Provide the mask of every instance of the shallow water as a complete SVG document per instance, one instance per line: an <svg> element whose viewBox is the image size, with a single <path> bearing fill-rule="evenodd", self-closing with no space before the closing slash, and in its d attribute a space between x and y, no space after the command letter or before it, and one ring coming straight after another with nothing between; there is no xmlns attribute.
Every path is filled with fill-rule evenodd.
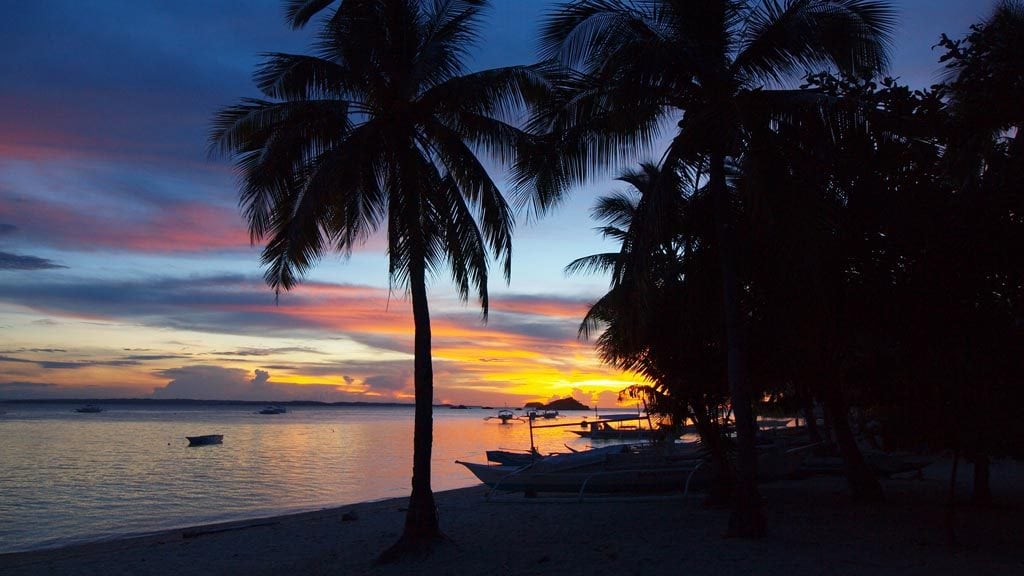
<svg viewBox="0 0 1024 576"><path fill-rule="evenodd" d="M156 406L106 405L103 413L79 414L69 404L3 404L0 419L0 553L66 545L211 522L249 518L408 495L411 475L413 411L412 407L290 407L285 415L258 415L252 405L202 406ZM523 423L505 425L482 419L497 410L435 408L432 487L440 491L477 484L477 480L454 460L485 461L485 449L529 449L529 426ZM587 448L587 442L562 428L535 429L535 444L543 452ZM189 448L184 436L224 434L224 444ZM575 412L557 422L572 424L593 413Z"/></svg>

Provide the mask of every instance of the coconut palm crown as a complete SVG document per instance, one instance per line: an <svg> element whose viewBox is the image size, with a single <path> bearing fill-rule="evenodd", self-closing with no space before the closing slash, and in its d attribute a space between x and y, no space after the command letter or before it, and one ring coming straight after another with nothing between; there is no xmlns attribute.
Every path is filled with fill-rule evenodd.
<svg viewBox="0 0 1024 576"><path fill-rule="evenodd" d="M240 203L253 242L266 242L262 255L266 281L277 293L293 288L318 260L332 251L347 254L384 226L391 282L411 293L415 325L415 424L413 488L403 540L430 540L440 536L430 484L432 373L426 282L429 276L448 271L463 301L474 291L486 319L489 256L497 258L507 281L510 273L513 213L482 161L483 156L509 162L528 135L511 124L535 75L529 67L514 67L468 73L465 63L467 51L479 37L480 12L486 7L486 0L451 0L426 3L415 0L344 0L319 31L313 55L269 54L253 76L265 99L246 99L217 113L213 123L210 151L232 156L240 173Z"/></svg>

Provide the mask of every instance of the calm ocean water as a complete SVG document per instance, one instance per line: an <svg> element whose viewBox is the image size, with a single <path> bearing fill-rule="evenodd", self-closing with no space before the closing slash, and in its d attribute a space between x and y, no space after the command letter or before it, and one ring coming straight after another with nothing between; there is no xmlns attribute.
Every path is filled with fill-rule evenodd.
<svg viewBox="0 0 1024 576"><path fill-rule="evenodd" d="M411 479L413 411L411 407L289 407L286 415L258 415L252 405L202 406L165 405L161 406L106 405L103 413L79 414L68 404L0 404L0 473L0 553L52 547L212 522L250 518L408 495ZM529 427L525 424L503 425L482 420L497 410L436 408L434 412L433 489L442 490L474 485L477 479L453 460L484 461L488 448L529 449ZM586 448L588 442L561 428L535 430L536 444L543 451ZM224 434L223 445L188 448L185 435ZM577 422L588 413L576 412L558 422Z"/></svg>

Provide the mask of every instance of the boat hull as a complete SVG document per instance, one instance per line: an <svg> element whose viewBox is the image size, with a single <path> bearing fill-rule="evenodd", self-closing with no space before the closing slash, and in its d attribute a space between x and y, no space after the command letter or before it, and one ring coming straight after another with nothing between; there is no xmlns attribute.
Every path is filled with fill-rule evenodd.
<svg viewBox="0 0 1024 576"><path fill-rule="evenodd" d="M186 437L190 447L222 444L223 440L223 435L204 435L202 436L198 436Z"/></svg>
<svg viewBox="0 0 1024 576"><path fill-rule="evenodd" d="M515 452L503 450L487 450L486 455L488 461L503 465L518 466L523 466L543 457L538 454L531 454L528 452Z"/></svg>
<svg viewBox="0 0 1024 576"><path fill-rule="evenodd" d="M497 491L536 493L577 493L584 494L681 492L687 489L698 489L706 486L710 478L706 471L696 464L667 467L612 469L604 467L587 468L559 471L546 471L507 465L492 466L458 461L468 469L484 484Z"/></svg>
<svg viewBox="0 0 1024 576"><path fill-rule="evenodd" d="M640 440L664 437L663 433L645 429L632 429L620 430L614 429L612 430L569 430L573 433L585 438L593 440Z"/></svg>

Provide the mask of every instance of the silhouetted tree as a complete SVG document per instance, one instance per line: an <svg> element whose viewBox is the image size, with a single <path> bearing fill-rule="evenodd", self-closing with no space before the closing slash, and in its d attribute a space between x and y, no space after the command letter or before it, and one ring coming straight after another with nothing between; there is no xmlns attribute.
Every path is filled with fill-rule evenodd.
<svg viewBox="0 0 1024 576"><path fill-rule="evenodd" d="M596 345L601 360L611 365L643 375L651 384L633 386L624 393L656 402L651 408L673 414L675 423L691 417L712 457L716 477L710 497L714 503L726 502L731 491L734 477L728 461L719 415L726 398L721 324L720 289L717 278L717 259L707 238L714 236L707 190L697 188L695 173L665 173L652 164L642 164L639 170L627 171L618 178L633 189L600 198L593 212L594 218L608 223L601 230L604 237L619 242L619 252L598 254L578 259L567 266L567 272L611 272L610 291L591 306L579 329L581 337L587 338L600 330Z"/></svg>
<svg viewBox="0 0 1024 576"><path fill-rule="evenodd" d="M736 213L741 207L728 193L726 164L742 154L752 104L783 100L783 93L763 89L809 67L828 65L850 72L869 73L884 67L892 13L884 2L868 0L800 0L752 2L733 0L575 0L551 12L542 32L543 57L566 67L555 80L555 97L537 114L535 125L554 135L556 152L547 158L532 157L521 173L536 186L538 202L554 203L569 183L578 181L594 170L653 144L666 119L676 122L678 127L662 168L672 170L680 164L706 165L714 206L726 330L728 379L736 419L739 457L736 502L728 533L735 536L759 536L765 532L756 480L752 387L749 378L742 287L739 275Z"/></svg>
<svg viewBox="0 0 1024 576"><path fill-rule="evenodd" d="M989 455L1020 450L1021 428L1024 370L1020 363L1006 358L1019 358L1024 347L1024 222L1020 217L1024 210L1024 144L1020 133L1024 127L1024 112L1018 102L1024 85L1024 5L1016 0L1003 0L961 40L952 40L943 34L939 45L947 50L940 60L946 63L947 75L939 91L947 99L949 117L945 129L947 147L943 162L954 191L949 200L949 221L957 241L945 241L943 261L960 271L945 287L951 320L956 320L956 334L941 331L954 346L949 352L955 379L951 396L960 414L953 438L953 449L964 452L975 464L974 502L984 504L992 500L988 480Z"/></svg>
<svg viewBox="0 0 1024 576"><path fill-rule="evenodd" d="M478 37L483 0L425 3L413 0L344 0L319 31L315 55L272 54L256 72L254 81L269 100L246 99L215 116L210 150L232 155L241 174L241 204L253 242L267 241L262 257L267 283L277 292L294 288L304 273L329 251L347 252L385 225L390 280L411 293L415 326L415 431L411 496L402 537L382 558L388 559L406 551L428 549L431 542L441 538L430 480L433 384L426 278L447 268L463 301L474 291L487 318L488 251L499 258L506 280L510 273L513 214L478 154L508 161L523 144L526 134L509 122L523 101L523 91L536 79L530 68L514 67L467 73L464 61L468 49ZM291 2L289 16L299 25L330 2Z"/></svg>

